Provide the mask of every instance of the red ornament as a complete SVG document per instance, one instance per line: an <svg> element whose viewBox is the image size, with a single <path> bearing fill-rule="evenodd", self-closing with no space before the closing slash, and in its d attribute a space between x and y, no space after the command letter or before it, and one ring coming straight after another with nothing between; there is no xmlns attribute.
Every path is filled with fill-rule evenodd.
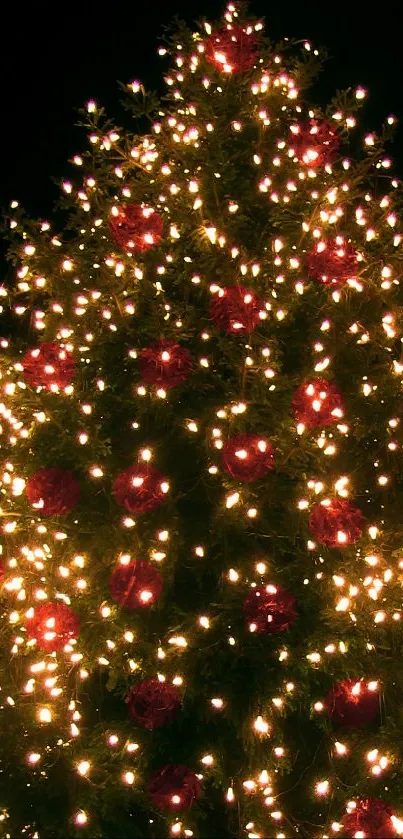
<svg viewBox="0 0 403 839"><path fill-rule="evenodd" d="M295 416L298 423L302 423L309 429L324 427L340 421L344 413L344 405L342 396L336 385L322 378L317 378L304 383L295 392L292 403Z"/></svg>
<svg viewBox="0 0 403 839"><path fill-rule="evenodd" d="M258 633L275 633L284 631L295 621L297 614L295 608L295 598L282 587L269 584L254 588L247 596L244 602L244 614L249 630Z"/></svg>
<svg viewBox="0 0 403 839"><path fill-rule="evenodd" d="M163 811L168 812L182 812L191 808L194 802L198 800L201 794L202 786L200 781L194 772L187 767L183 765L168 764L156 772L153 776L147 787L147 791L154 806Z"/></svg>
<svg viewBox="0 0 403 839"><path fill-rule="evenodd" d="M336 683L329 692L326 701L326 706L332 721L339 725L350 728L354 727L361 728L372 722L375 717L379 714L379 695L377 687L372 690L363 680L347 679Z"/></svg>
<svg viewBox="0 0 403 839"><path fill-rule="evenodd" d="M143 349L139 354L139 369L142 380L146 383L167 389L175 387L180 384L187 378L191 371L193 366L191 356L188 350L173 340L160 340L150 346Z"/></svg>
<svg viewBox="0 0 403 839"><path fill-rule="evenodd" d="M246 32L241 26L231 24L230 26L224 27L211 34L205 43L205 53L206 59L216 67L221 70L228 73L238 73L247 71L253 68L258 58L258 40L254 31Z"/></svg>
<svg viewBox="0 0 403 839"><path fill-rule="evenodd" d="M163 587L161 575L157 569L147 561L131 559L128 564L118 563L112 573L110 579L110 589L112 598L120 605L130 609L142 608L152 605L160 597Z"/></svg>
<svg viewBox="0 0 403 839"><path fill-rule="evenodd" d="M61 650L65 645L78 638L80 627L79 618L72 608L61 602L45 602L34 607L34 615L26 620L26 627L30 639L36 638L38 648L42 650L49 651Z"/></svg>
<svg viewBox="0 0 403 839"><path fill-rule="evenodd" d="M68 514L73 510L79 500L80 490L79 484L74 474L58 467L47 467L36 472L28 479L25 490L29 502L33 506L43 515L47 516Z"/></svg>
<svg viewBox="0 0 403 839"><path fill-rule="evenodd" d="M0 557L0 585L5 575L4 564L2 559Z"/></svg>
<svg viewBox="0 0 403 839"><path fill-rule="evenodd" d="M309 277L327 286L340 287L344 285L350 280L356 278L358 262L356 250L347 242L340 235L335 238L319 241L308 254L306 260Z"/></svg>
<svg viewBox="0 0 403 839"><path fill-rule="evenodd" d="M134 466L126 468L116 478L113 485L113 492L117 503L131 513L140 513L152 511L162 503L169 488L169 484L163 476L152 464L141 463Z"/></svg>
<svg viewBox="0 0 403 839"><path fill-rule="evenodd" d="M225 471L231 475L235 480L247 482L252 482L264 476L267 472L273 468L274 462L274 456L271 444L267 439L255 434L238 434L227 441L224 445L222 451L222 464Z"/></svg>
<svg viewBox="0 0 403 839"><path fill-rule="evenodd" d="M62 389L72 384L75 368L75 363L72 353L55 342L43 342L36 347L29 349L23 357L21 363L23 367L24 377L27 383L34 388L41 387L51 390Z"/></svg>
<svg viewBox="0 0 403 839"><path fill-rule="evenodd" d="M215 296L210 305L210 317L216 324L220 330L229 334L235 334L239 333L243 334L252 332L260 320L260 312L264 311L264 306L261 300L257 296L253 289L240 285L225 287Z"/></svg>
<svg viewBox="0 0 403 839"><path fill-rule="evenodd" d="M380 799L369 798L367 799L361 799L354 802L349 802L342 820L342 830L341 837L350 837L352 838L359 836L363 839L392 839L398 835L395 829L392 819L394 812L392 808L384 801Z"/></svg>
<svg viewBox="0 0 403 839"><path fill-rule="evenodd" d="M312 510L309 523L313 536L321 543L328 546L341 547L352 544L359 539L362 533L363 521L363 516L360 510L348 501L343 499L334 498L318 503Z"/></svg>
<svg viewBox="0 0 403 839"><path fill-rule="evenodd" d="M110 228L113 239L120 248L127 251L143 252L158 244L161 239L163 231L163 221L159 213L152 208L143 206L139 204L122 204L113 213L110 223Z"/></svg>
<svg viewBox="0 0 403 839"><path fill-rule="evenodd" d="M337 153L340 146L340 138L335 128L328 122L324 120L311 119L304 123L291 126L291 133L290 144L298 161L312 167L324 166L333 162L337 156Z"/></svg>
<svg viewBox="0 0 403 839"><path fill-rule="evenodd" d="M176 716L181 706L181 701L179 693L175 686L165 682L161 682L157 679L145 680L131 688L126 700L129 707L130 715L134 721L148 729L152 729L163 726L170 723Z"/></svg>

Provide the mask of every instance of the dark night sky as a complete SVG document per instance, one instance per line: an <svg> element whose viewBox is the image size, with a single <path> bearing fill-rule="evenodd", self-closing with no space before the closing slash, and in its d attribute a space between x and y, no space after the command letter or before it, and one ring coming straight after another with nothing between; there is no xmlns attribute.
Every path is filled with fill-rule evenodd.
<svg viewBox="0 0 403 839"><path fill-rule="evenodd" d="M224 4L217 0L158 0L148 3L118 1L107 5L107 13L100 11L101 3L90 0L72 0L67 4L34 3L28 4L8 3L9 27L4 29L0 60L2 133L4 146L0 164L0 204L4 209L11 198L17 198L32 215L49 216L58 191L50 180L51 176L68 176L70 168L66 160L85 145L85 138L74 125L76 118L75 110L91 97L107 107L109 115L113 117L118 95L116 80L128 82L137 77L148 87L161 89L160 78L164 65L155 53L162 26L178 14L189 22L204 16L211 19L220 15ZM274 40L285 36L307 38L317 45L324 45L332 56L319 82L318 93L322 103L337 89L360 83L371 91L364 118L366 128L375 128L382 119L391 113L402 116L403 51L398 16L399 0L378 5L375 16L370 14L368 0L342 0L337 3L312 0L280 0L270 3L265 0L250 0L253 13L265 16L267 32ZM403 132L401 128L394 154L403 170L402 140Z"/></svg>

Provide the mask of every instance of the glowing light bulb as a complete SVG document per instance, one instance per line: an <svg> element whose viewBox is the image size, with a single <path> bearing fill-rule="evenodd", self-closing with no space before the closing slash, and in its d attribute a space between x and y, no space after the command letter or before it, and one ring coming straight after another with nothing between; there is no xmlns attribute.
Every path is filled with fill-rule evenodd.
<svg viewBox="0 0 403 839"><path fill-rule="evenodd" d="M324 780L317 783L315 787L315 791L317 795L322 796L326 796L329 792L329 782L328 780Z"/></svg>
<svg viewBox="0 0 403 839"><path fill-rule="evenodd" d="M82 811L78 811L75 817L75 821L76 825L81 826L85 825L88 821L88 817L85 811L81 810Z"/></svg>
<svg viewBox="0 0 403 839"><path fill-rule="evenodd" d="M264 735L268 734L269 730L269 726L267 722L268 721L265 721L261 715L259 715L254 722L253 726L256 731L260 734Z"/></svg>

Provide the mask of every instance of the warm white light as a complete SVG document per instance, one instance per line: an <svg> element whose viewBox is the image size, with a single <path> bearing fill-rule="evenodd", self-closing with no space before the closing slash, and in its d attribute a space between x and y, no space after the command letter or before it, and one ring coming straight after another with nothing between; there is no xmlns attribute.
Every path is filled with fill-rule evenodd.
<svg viewBox="0 0 403 839"><path fill-rule="evenodd" d="M329 792L329 781L327 780L323 780L325 781L318 782L315 787L315 790L318 796L326 796Z"/></svg>
<svg viewBox="0 0 403 839"><path fill-rule="evenodd" d="M75 819L75 823L80 826L87 824L88 819L87 815L84 811L80 811L76 814Z"/></svg>
<svg viewBox="0 0 403 839"><path fill-rule="evenodd" d="M39 710L38 714L38 718L40 722L45 723L50 723L52 720L52 714L49 708L44 707Z"/></svg>

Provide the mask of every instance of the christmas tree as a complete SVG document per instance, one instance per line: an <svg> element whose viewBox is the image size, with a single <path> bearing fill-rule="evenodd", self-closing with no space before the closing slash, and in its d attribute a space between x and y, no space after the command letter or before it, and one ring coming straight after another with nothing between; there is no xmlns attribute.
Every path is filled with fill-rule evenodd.
<svg viewBox="0 0 403 839"><path fill-rule="evenodd" d="M135 81L126 89L127 106L140 125L138 134L114 126L95 102L89 102L83 120L90 149L74 158L74 176L63 184L64 231L56 234L49 222L31 222L14 201L9 214L10 256L17 270L13 289L1 289L4 318L1 363L1 671L0 837L118 839L313 837L395 837L403 834L401 625L403 568L401 425L402 376L401 193L384 150L395 119L389 117L380 135L362 133L355 116L366 95L362 88L338 94L325 111L308 104L307 91L322 59L309 43L272 45L259 21L231 2L218 24L201 23L195 32L177 23L159 52L167 63L168 95L160 102Z"/></svg>

